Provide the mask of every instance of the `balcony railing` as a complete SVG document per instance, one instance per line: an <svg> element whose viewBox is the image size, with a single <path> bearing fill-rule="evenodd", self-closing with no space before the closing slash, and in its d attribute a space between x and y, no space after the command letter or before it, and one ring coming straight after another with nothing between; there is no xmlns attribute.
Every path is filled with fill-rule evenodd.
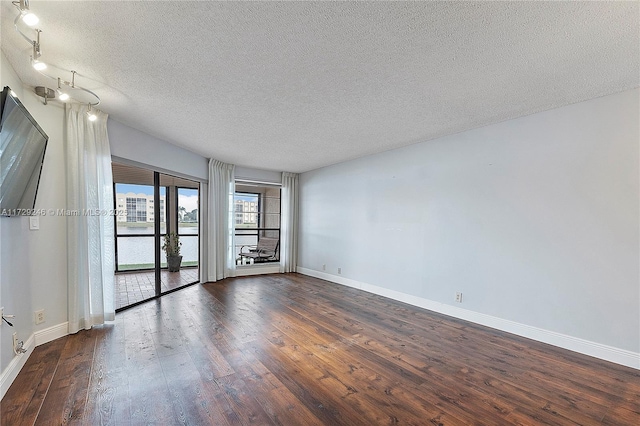
<svg viewBox="0 0 640 426"><path fill-rule="evenodd" d="M117 262L116 271L154 269L154 238L153 234L134 233L136 234L117 234ZM280 228L235 228L235 236L234 253L237 259L242 264L240 253L243 246L245 252L257 246L260 238L276 238L280 242ZM190 235L181 233L179 238L182 243L181 253L183 257L182 266L198 266L198 235ZM255 259L255 263L279 262L280 243L274 257L266 259ZM161 251L161 268L166 267L166 259L164 251ZM245 259L246 264L250 263L250 259Z"/></svg>
<svg viewBox="0 0 640 426"><path fill-rule="evenodd" d="M119 234L117 237L117 259L116 272L135 270L153 269L155 264L154 234ZM182 244L180 253L183 257L181 267L198 266L198 235L187 235L181 234L180 237ZM161 250L161 268L167 267L165 252ZM165 236L161 233L161 239Z"/></svg>
<svg viewBox="0 0 640 426"><path fill-rule="evenodd" d="M249 248L255 248L258 244L260 238L274 238L280 241L280 228L235 228L234 243L234 251L236 258L236 264L251 264L251 259L245 259L240 254L243 247L245 252L249 252ZM278 242L278 247L273 257L261 259L259 258L253 260L257 263L279 262L280 245Z"/></svg>

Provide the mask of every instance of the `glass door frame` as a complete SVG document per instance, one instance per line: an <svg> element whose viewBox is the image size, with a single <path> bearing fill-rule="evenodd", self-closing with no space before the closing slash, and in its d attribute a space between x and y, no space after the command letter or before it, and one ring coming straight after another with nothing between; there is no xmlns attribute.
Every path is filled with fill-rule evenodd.
<svg viewBox="0 0 640 426"><path fill-rule="evenodd" d="M196 190L198 198L197 202L198 216L197 233L192 236L197 238L197 268L200 269L200 250L201 222L200 217L201 185L197 180L179 177L163 172L144 168L134 165L125 164L114 161L115 164L142 169L153 174L153 234L134 233L130 234L119 234L118 227L118 216L114 215L115 252L116 256L115 273L119 274L134 273L150 273L152 269L154 278L153 295L141 300L137 300L132 303L118 307L116 313L145 302L155 299L172 292L200 282L197 276L195 281L183 285L179 283L176 287L171 288L171 284L168 284L169 289L162 292L162 269L168 269L162 265L162 239L166 233L173 232L179 233L178 216L178 189L180 185L161 186L162 175L168 178L181 179L191 181L195 184L195 188L183 187ZM154 263L153 268L127 269L121 270L119 266L118 251L118 237L126 237L154 238ZM120 182L114 175L113 186L113 198L114 208L118 209L118 202L116 184L152 186L147 183L130 183ZM161 195L162 188L164 188L165 197L164 208L164 218L165 234L162 233L162 222L161 214L162 210ZM172 232L170 217L175 209L175 228ZM173 203L168 202L172 195L176 195ZM126 198L124 202L126 207Z"/></svg>
<svg viewBox="0 0 640 426"><path fill-rule="evenodd" d="M159 297L162 293L161 288L161 248L160 244L161 232L160 220L154 220L154 237L155 275L155 297ZM154 170L154 219L160 217L160 173ZM170 232L169 223L165 221L166 225L166 233ZM165 203L165 212L168 213L167 205Z"/></svg>

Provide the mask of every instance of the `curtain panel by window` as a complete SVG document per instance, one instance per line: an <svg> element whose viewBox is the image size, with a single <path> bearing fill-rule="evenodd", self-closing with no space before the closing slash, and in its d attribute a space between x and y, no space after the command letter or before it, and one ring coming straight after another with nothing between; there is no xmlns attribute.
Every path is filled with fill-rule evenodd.
<svg viewBox="0 0 640 426"><path fill-rule="evenodd" d="M297 265L298 235L299 183L298 185L299 175L295 173L282 172L282 190L281 201L282 205L281 226L280 270L280 272L296 272Z"/></svg>
<svg viewBox="0 0 640 426"><path fill-rule="evenodd" d="M113 188L110 150L107 129L107 115L99 111L94 111L98 118L93 122L88 121L86 105L67 104L65 112L66 118L65 153L67 193L66 199L67 209L79 215L67 215L68 287L68 310L69 334L115 319L115 300L114 278L115 262L114 219L108 212L113 209Z"/></svg>
<svg viewBox="0 0 640 426"><path fill-rule="evenodd" d="M209 165L208 230L208 275L207 280L212 282L234 276L235 272L233 205L234 189L234 165L223 163L217 160L211 159Z"/></svg>

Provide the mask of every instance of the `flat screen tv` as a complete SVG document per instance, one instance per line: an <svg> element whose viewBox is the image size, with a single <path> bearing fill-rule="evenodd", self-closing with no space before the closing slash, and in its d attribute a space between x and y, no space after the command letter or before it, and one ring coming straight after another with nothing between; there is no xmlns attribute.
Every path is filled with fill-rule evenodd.
<svg viewBox="0 0 640 426"><path fill-rule="evenodd" d="M0 215L9 216L29 215L34 208L48 137L17 97L13 95L9 87L5 87L1 94L0 113Z"/></svg>

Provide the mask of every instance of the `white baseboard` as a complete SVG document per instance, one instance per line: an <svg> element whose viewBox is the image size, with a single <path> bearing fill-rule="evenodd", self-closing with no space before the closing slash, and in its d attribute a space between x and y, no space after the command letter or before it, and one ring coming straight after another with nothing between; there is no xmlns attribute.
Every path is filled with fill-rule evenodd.
<svg viewBox="0 0 640 426"><path fill-rule="evenodd" d="M45 329L34 332L25 342L23 347L28 351L26 353L14 356L10 363L0 375L0 399L2 399L13 382L25 364L32 353L35 347L49 342L58 338L68 335L68 323L66 322Z"/></svg>
<svg viewBox="0 0 640 426"><path fill-rule="evenodd" d="M280 264L263 265L265 264L255 264L253 265L238 265L231 275L226 278L237 277L268 274L279 273ZM215 282L220 280L210 278L204 281L200 283Z"/></svg>
<svg viewBox="0 0 640 426"><path fill-rule="evenodd" d="M34 343L34 335L32 334L24 343L23 347L28 351L26 353L14 356L10 363L0 375L0 399L4 397L5 394L25 364L32 352L35 346Z"/></svg>
<svg viewBox="0 0 640 426"><path fill-rule="evenodd" d="M39 346L64 336L68 335L68 322L66 322L41 330L34 332L35 342L35 346Z"/></svg>
<svg viewBox="0 0 640 426"><path fill-rule="evenodd" d="M238 266L235 271L235 276L237 277L255 275L270 274L275 273L279 273L279 263L274 265L258 266L257 265L245 266Z"/></svg>
<svg viewBox="0 0 640 426"><path fill-rule="evenodd" d="M365 283L339 276L302 267L298 267L296 272L361 290L436 312L538 341L604 360L640 370L640 354L630 351L555 332L457 307Z"/></svg>

